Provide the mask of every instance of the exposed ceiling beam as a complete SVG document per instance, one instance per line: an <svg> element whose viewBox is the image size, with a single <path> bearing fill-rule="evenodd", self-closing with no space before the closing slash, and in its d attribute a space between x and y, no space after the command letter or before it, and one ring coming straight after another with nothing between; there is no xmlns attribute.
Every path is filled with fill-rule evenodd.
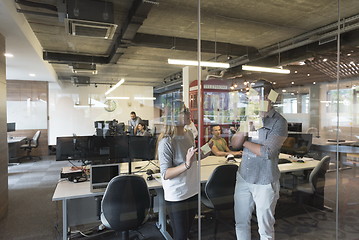
<svg viewBox="0 0 359 240"><path fill-rule="evenodd" d="M137 33L135 37L132 42L134 45L149 47L167 49L171 49L189 51L197 51L197 39L192 39L176 37L147 34L141 33ZM221 42L208 41L202 40L201 43L201 52L212 53L216 52L218 54L225 55L240 56L250 54L255 54L259 52L256 48L252 47Z"/></svg>

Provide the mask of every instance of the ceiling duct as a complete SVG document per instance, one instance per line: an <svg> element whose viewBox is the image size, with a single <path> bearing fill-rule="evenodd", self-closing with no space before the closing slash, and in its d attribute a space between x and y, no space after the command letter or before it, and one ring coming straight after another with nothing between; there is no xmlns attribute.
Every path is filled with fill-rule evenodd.
<svg viewBox="0 0 359 240"><path fill-rule="evenodd" d="M72 70L73 73L78 73L76 74L82 73L86 73L97 74L96 65L97 64L89 63L72 63L68 65Z"/></svg>
<svg viewBox="0 0 359 240"><path fill-rule="evenodd" d="M90 84L90 77L84 76L72 76L71 79L72 83L77 86L89 86Z"/></svg>
<svg viewBox="0 0 359 240"><path fill-rule="evenodd" d="M112 39L118 25L114 24L113 3L106 1L106 2L91 0L67 0L67 18L65 18L65 28L67 32L71 35L76 36L81 36L99 38Z"/></svg>

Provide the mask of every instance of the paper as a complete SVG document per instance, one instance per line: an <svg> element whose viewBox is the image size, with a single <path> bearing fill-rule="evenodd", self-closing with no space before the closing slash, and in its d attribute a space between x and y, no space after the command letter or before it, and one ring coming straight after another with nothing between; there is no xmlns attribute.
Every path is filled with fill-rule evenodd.
<svg viewBox="0 0 359 240"><path fill-rule="evenodd" d="M269 102L265 100L264 101L260 101L259 106L259 110L262 111L267 112L268 110L268 108Z"/></svg>
<svg viewBox="0 0 359 240"><path fill-rule="evenodd" d="M279 94L272 89L271 88L270 94L269 92L268 98L270 101L274 103L274 101L275 103Z"/></svg>
<svg viewBox="0 0 359 240"><path fill-rule="evenodd" d="M201 148L201 149L204 155L208 154L211 150L211 148L210 148L208 143L204 144Z"/></svg>
<svg viewBox="0 0 359 240"><path fill-rule="evenodd" d="M244 133L248 132L248 122L246 121L241 121L240 124L240 130L239 131Z"/></svg>

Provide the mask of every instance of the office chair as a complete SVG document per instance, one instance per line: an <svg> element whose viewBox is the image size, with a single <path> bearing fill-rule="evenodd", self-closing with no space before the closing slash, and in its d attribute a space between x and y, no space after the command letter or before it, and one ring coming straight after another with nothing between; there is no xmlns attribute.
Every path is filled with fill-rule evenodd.
<svg viewBox="0 0 359 240"><path fill-rule="evenodd" d="M27 151L27 155L25 157L31 160L31 159L36 157L40 159L42 158L38 156L32 156L30 155L33 148L37 148L39 144L39 138L41 134L41 132L39 129L34 135L32 139L29 138L25 139L25 144L21 145L20 148L21 149L23 149Z"/></svg>
<svg viewBox="0 0 359 240"><path fill-rule="evenodd" d="M134 175L122 175L113 178L109 183L102 199L101 206L101 222L108 228L122 233L122 240L129 240L129 230L134 230L146 222L150 206L150 197L147 185L145 181L142 177Z"/></svg>
<svg viewBox="0 0 359 240"><path fill-rule="evenodd" d="M220 165L215 169L205 185L204 190L201 195L201 200L204 205L209 208L214 210L215 214L214 240L216 237L218 227L219 215L220 211L234 208L234 193L236 181L236 173L239 166L232 164L228 164L224 165Z"/></svg>
<svg viewBox="0 0 359 240"><path fill-rule="evenodd" d="M306 203L309 205L322 210L328 208L324 206L324 195L325 179L325 175L329 167L330 160L330 156L324 156L321 160L319 164L313 169L309 176L309 183L299 184L296 188L297 202L302 203Z"/></svg>

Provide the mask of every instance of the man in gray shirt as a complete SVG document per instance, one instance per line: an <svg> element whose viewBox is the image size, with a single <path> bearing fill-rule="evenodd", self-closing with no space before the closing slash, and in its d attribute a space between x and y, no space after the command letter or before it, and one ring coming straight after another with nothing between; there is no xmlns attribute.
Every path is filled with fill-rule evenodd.
<svg viewBox="0 0 359 240"><path fill-rule="evenodd" d="M128 122L129 129L130 135L135 135L136 133L139 122L142 120L140 117L136 116L136 114L133 110L130 114L131 119Z"/></svg>
<svg viewBox="0 0 359 240"><path fill-rule="evenodd" d="M274 226L275 220L274 216L275 208L279 195L279 181L280 173L278 167L278 156L282 145L287 136L287 122L271 105L273 97L268 97L272 89L272 83L262 79L257 81L252 85L252 89L256 91L258 104L262 106L259 110L260 120L260 126L257 131L252 131L249 139L247 131L237 132L232 139L232 145L238 148L243 146L243 154L242 161L237 173L237 178L234 197L235 203L235 209L236 231L237 239L246 240L251 240L250 220L255 206L256 208L256 214L258 222L260 239L274 239Z"/></svg>

